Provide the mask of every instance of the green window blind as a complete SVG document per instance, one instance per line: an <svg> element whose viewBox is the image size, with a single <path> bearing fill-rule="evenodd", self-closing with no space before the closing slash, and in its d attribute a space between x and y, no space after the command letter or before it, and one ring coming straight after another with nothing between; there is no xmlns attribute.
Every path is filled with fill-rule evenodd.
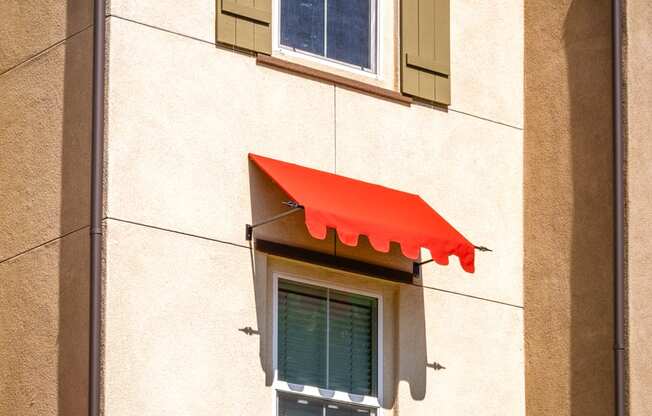
<svg viewBox="0 0 652 416"><path fill-rule="evenodd" d="M376 365L376 350L375 346L377 337L375 321L376 309L376 299L334 291L329 291L329 388L361 395L375 395Z"/></svg>
<svg viewBox="0 0 652 416"><path fill-rule="evenodd" d="M327 343L327 326L326 322L327 308L327 289L299 285L285 281L279 281L278 308L278 362L279 378L290 383L326 388Z"/></svg>
<svg viewBox="0 0 652 416"><path fill-rule="evenodd" d="M279 280L278 307L278 364L279 378L289 383L314 386L327 389L348 392L354 394L375 396L377 392L377 299L283 280Z"/></svg>

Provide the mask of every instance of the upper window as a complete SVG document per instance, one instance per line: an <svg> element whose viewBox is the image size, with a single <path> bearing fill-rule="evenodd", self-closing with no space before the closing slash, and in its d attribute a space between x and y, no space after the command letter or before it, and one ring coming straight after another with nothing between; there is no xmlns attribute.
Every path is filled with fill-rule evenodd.
<svg viewBox="0 0 652 416"><path fill-rule="evenodd" d="M280 0L280 43L281 47L290 49L352 66L368 72L376 72L376 0Z"/></svg>
<svg viewBox="0 0 652 416"><path fill-rule="evenodd" d="M361 295L279 279L277 299L277 361L278 379L288 384L287 392L306 392L305 386L313 388L320 400L299 396L279 395L278 412L282 416L305 415L322 415L323 410L327 415L376 414L373 408L355 405L367 397L378 397L378 299ZM342 397L351 400L347 405L326 400L334 395L319 395L325 390L342 393Z"/></svg>

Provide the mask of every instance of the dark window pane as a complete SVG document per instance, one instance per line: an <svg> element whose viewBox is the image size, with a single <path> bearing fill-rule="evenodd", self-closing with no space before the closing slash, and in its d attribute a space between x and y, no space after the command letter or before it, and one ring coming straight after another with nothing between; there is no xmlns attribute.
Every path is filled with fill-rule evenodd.
<svg viewBox="0 0 652 416"><path fill-rule="evenodd" d="M322 387L326 387L327 325L326 321L327 293L326 289L305 285L301 285L286 281L279 280L278 307L278 361L279 379L289 383Z"/></svg>
<svg viewBox="0 0 652 416"><path fill-rule="evenodd" d="M370 61L370 0L328 0L327 21L327 57L354 65L366 68L371 68Z"/></svg>
<svg viewBox="0 0 652 416"><path fill-rule="evenodd" d="M281 0L281 44L299 50L319 55L324 55L324 0Z"/></svg>
<svg viewBox="0 0 652 416"><path fill-rule="evenodd" d="M279 379L292 384L313 386L360 395L377 395L377 300L369 297L308 285L301 284L280 279L278 289L278 371Z"/></svg>
<svg viewBox="0 0 652 416"><path fill-rule="evenodd" d="M280 393L278 397L279 416L322 416L324 408L327 416L376 416L376 410L374 409L334 402L308 397L284 393Z"/></svg>
<svg viewBox="0 0 652 416"><path fill-rule="evenodd" d="M337 403L333 403L329 404L326 404L326 416L376 416L376 410L361 407L353 406L346 405Z"/></svg>
<svg viewBox="0 0 652 416"><path fill-rule="evenodd" d="M279 416L322 416L323 405L320 401L296 396L287 396L283 395L279 397Z"/></svg>

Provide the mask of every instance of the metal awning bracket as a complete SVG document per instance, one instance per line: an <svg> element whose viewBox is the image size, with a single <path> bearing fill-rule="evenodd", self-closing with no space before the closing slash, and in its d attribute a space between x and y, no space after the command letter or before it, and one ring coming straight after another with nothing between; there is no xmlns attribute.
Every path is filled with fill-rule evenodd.
<svg viewBox="0 0 652 416"><path fill-rule="evenodd" d="M420 276L421 274L421 266L429 263L434 261L434 259L430 259L425 261L419 262L413 262L413 275L416 276ZM475 249L482 252L493 252L493 250L488 248L484 246L474 246Z"/></svg>
<svg viewBox="0 0 652 416"><path fill-rule="evenodd" d="M251 241L253 236L253 230L258 227L269 223L274 222L298 211L303 210L303 206L293 201L284 201L283 204L289 206L291 209L285 212L276 215L267 219L254 224L246 224L245 237L247 241Z"/></svg>

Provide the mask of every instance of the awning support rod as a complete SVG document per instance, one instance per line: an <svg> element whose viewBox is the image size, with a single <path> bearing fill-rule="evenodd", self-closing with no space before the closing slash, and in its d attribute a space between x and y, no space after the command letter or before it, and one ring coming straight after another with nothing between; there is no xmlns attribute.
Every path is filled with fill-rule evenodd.
<svg viewBox="0 0 652 416"><path fill-rule="evenodd" d="M420 275L421 266L430 263L434 261L434 259L430 259L422 262L414 262L413 265L413 274L416 276ZM474 246L475 249L482 252L492 252L493 250L488 248L484 246Z"/></svg>
<svg viewBox="0 0 652 416"><path fill-rule="evenodd" d="M286 201L282 203L292 208L288 211L284 212L252 225L250 224L246 224L246 240L251 242L253 234L253 230L258 227L269 223L274 222L298 211L303 210L303 206L293 201Z"/></svg>

